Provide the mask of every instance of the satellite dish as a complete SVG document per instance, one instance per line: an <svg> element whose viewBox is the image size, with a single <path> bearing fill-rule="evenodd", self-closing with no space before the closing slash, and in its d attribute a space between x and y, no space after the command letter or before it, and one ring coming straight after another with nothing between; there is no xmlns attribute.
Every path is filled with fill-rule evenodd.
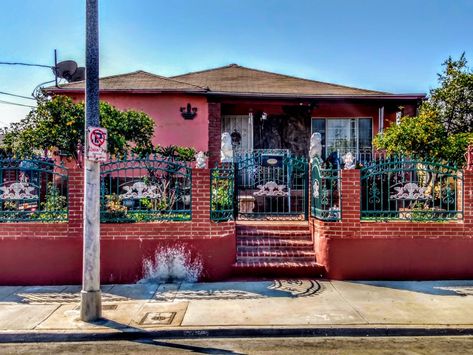
<svg viewBox="0 0 473 355"><path fill-rule="evenodd" d="M85 80L85 67L78 67L76 71L75 71L73 75L72 74L69 81L71 82L75 82Z"/></svg>
<svg viewBox="0 0 473 355"><path fill-rule="evenodd" d="M72 76L74 75L77 70L77 63L74 61L70 60L66 60L59 63L54 67L53 68L53 73L59 78L63 78L69 81L70 81Z"/></svg>

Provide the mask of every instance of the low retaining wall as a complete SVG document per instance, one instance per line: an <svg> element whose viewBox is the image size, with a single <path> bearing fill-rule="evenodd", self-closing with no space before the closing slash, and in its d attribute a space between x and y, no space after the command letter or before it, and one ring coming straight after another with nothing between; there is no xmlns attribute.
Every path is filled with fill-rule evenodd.
<svg viewBox="0 0 473 355"><path fill-rule="evenodd" d="M311 218L310 223L317 261L326 267L327 277L335 279L394 279L403 280L452 279L473 278L473 171L464 171L464 217L462 221L439 222L382 222L360 221L360 170L343 170L342 175L342 220L338 222L325 222Z"/></svg>
<svg viewBox="0 0 473 355"><path fill-rule="evenodd" d="M143 277L143 262L154 258L155 252L165 248L182 247L190 253L192 259L199 259L203 267L202 280L221 280L230 275L236 254L235 223L231 221L217 223L210 221L210 171L206 169L194 169L192 179L192 221L184 222L116 223L101 224L101 283L134 283ZM82 200L83 189L82 170L72 168L69 173L69 221L65 223L0 223L0 285L37 285L76 284L81 283L82 273Z"/></svg>

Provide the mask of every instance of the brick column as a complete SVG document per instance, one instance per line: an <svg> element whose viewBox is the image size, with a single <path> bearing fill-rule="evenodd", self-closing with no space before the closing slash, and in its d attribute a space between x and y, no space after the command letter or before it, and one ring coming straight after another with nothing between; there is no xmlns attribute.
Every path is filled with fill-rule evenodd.
<svg viewBox="0 0 473 355"><path fill-rule="evenodd" d="M83 169L74 166L74 167L69 168L68 173L69 173L68 180L68 201L69 211L68 234L69 237L73 237L82 238L83 220L83 194L84 190Z"/></svg>
<svg viewBox="0 0 473 355"><path fill-rule="evenodd" d="M208 143L209 163L209 167L213 167L215 163L220 161L221 132L221 104L209 102L208 105Z"/></svg>
<svg viewBox="0 0 473 355"><path fill-rule="evenodd" d="M192 222L202 223L208 226L210 221L210 169L192 169Z"/></svg>
<svg viewBox="0 0 473 355"><path fill-rule="evenodd" d="M354 169L352 170L341 170L341 180L342 188L341 186L342 196L342 222L360 222L360 195L361 191L360 182L360 170Z"/></svg>
<svg viewBox="0 0 473 355"><path fill-rule="evenodd" d="M464 189L464 223L469 224L473 226L473 170L465 170L464 173L463 187Z"/></svg>

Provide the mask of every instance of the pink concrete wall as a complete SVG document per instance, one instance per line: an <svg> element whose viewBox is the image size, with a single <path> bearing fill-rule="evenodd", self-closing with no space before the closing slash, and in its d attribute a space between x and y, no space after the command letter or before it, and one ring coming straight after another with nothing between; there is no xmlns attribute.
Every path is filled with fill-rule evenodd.
<svg viewBox="0 0 473 355"><path fill-rule="evenodd" d="M197 150L208 151L208 106L206 97L195 95L171 94L105 93L101 93L100 99L122 110L131 109L145 112L153 118L156 123L153 144L162 146L177 145L192 147ZM198 109L196 117L192 120L186 120L181 116L180 107L185 107L188 103ZM83 95L69 95L75 100L79 101L83 100Z"/></svg>

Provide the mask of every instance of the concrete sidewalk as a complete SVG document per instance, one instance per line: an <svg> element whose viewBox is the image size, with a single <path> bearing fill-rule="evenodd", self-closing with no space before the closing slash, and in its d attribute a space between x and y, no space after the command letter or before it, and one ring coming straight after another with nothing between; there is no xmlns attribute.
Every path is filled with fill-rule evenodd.
<svg viewBox="0 0 473 355"><path fill-rule="evenodd" d="M103 286L103 320L93 324L79 321L79 286L23 287L8 286L0 287L0 340L11 339L11 335L52 334L93 334L147 332L185 330L187 335L209 335L208 330L243 329L365 329L393 329L406 328L419 329L450 328L473 329L473 281L399 282L351 282L308 280L275 280L271 281L203 283L108 285Z"/></svg>

